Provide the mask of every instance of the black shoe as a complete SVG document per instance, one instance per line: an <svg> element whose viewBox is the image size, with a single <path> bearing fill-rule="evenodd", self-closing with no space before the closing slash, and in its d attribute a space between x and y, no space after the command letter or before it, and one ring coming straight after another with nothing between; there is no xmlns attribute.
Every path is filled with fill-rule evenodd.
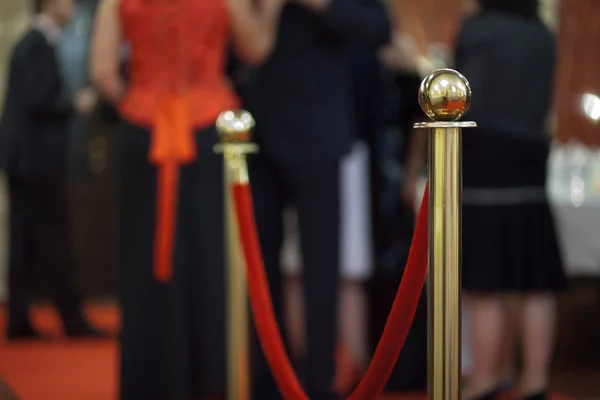
<svg viewBox="0 0 600 400"><path fill-rule="evenodd" d="M486 393L480 395L476 395L468 400L496 400L499 398L500 390L497 388L494 389Z"/></svg>
<svg viewBox="0 0 600 400"><path fill-rule="evenodd" d="M529 395L522 397L519 398L519 400L545 400L549 399L549 396L547 391L542 391L534 393L533 393Z"/></svg>
<svg viewBox="0 0 600 400"><path fill-rule="evenodd" d="M510 391L514 388L515 384L513 379L505 379L501 381L499 385L499 390L504 391Z"/></svg>
<svg viewBox="0 0 600 400"><path fill-rule="evenodd" d="M8 328L7 333L7 341L33 340L43 340L47 339L37 331L29 324L14 328Z"/></svg>
<svg viewBox="0 0 600 400"><path fill-rule="evenodd" d="M86 324L82 326L75 328L70 328L66 329L66 333L67 337L75 339L104 339L109 338L109 335L98 330Z"/></svg>

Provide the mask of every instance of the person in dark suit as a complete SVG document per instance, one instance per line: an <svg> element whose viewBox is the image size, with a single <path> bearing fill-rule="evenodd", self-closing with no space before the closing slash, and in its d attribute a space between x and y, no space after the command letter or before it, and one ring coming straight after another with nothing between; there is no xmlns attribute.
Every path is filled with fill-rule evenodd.
<svg viewBox="0 0 600 400"><path fill-rule="evenodd" d="M282 283L280 267L280 253L283 235L282 210L290 202L297 210L304 267L303 271L306 307L307 349L304 380L309 398L319 400L336 398L333 389L335 344L336 340L340 245L340 192L340 161L349 151L354 139L355 122L352 113L352 102L347 53L349 43L378 47L388 42L391 31L386 11L377 1L343 0L295 0L284 6L276 48L268 61L257 70L250 88L245 93L247 107L255 116L257 123L256 138L262 152L249 160L258 232L277 318L282 326ZM254 367L253 398L275 400L280 397L259 346L255 346L257 350Z"/></svg>
<svg viewBox="0 0 600 400"><path fill-rule="evenodd" d="M36 4L38 13L34 19L33 26L16 45L10 61L8 87L3 115L0 125L0 166L7 174L10 203L9 310L7 335L9 339L34 338L39 336L34 328L28 315L28 284L30 280L31 263L35 262L43 268L55 302L61 315L66 334L71 337L96 337L103 336L86 322L80 308L80 300L71 281L68 241L66 205L66 156L69 119L76 113L87 115L95 105L95 94L88 90L77 93L73 100L62 98L62 88L54 47L62 29L69 21L73 12L73 0L39 0Z"/></svg>

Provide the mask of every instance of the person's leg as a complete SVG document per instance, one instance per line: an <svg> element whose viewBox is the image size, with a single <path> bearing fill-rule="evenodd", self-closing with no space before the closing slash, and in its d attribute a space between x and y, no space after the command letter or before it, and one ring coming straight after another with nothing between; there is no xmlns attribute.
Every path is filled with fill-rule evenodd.
<svg viewBox="0 0 600 400"><path fill-rule="evenodd" d="M352 360L358 368L367 368L369 361L369 357L367 349L366 327L368 323L367 312L367 299L363 282L359 280L344 279L340 287L340 321L342 342L349 350Z"/></svg>
<svg viewBox="0 0 600 400"><path fill-rule="evenodd" d="M305 357L306 349L304 306L302 274L302 256L300 252L300 247L297 222L297 214L294 208L288 208L284 213L284 240L281 257L282 261L281 265L285 278L285 317L287 330L290 343L292 358L296 361L300 361Z"/></svg>
<svg viewBox="0 0 600 400"><path fill-rule="evenodd" d="M505 320L504 315L504 305L503 296L498 294L491 294L469 293L464 296L469 315L470 328L469 337L471 341L472 367L471 373L466 386L463 391L463 399L475 399L495 389L498 383L498 366L503 336L503 332Z"/></svg>
<svg viewBox="0 0 600 400"><path fill-rule="evenodd" d="M285 274L285 312L287 329L290 345L292 358L298 362L305 358L306 351L305 317L304 296L303 284L301 275L297 274Z"/></svg>
<svg viewBox="0 0 600 400"><path fill-rule="evenodd" d="M74 272L70 250L68 228L66 184L63 176L38 183L36 189L38 196L35 207L35 242L39 263L50 286L52 299L58 310L66 332L70 336L102 336L90 327L83 315L81 298L75 286Z"/></svg>
<svg viewBox="0 0 600 400"><path fill-rule="evenodd" d="M13 177L9 177L8 187L9 195L9 236L8 281L9 293L7 334L10 339L33 337L37 335L32 325L28 314L29 298L28 294L31 253L31 236L27 229L28 225L27 219L30 208L30 203L24 183Z"/></svg>
<svg viewBox="0 0 600 400"><path fill-rule="evenodd" d="M554 295L549 293L529 294L523 297L521 308L522 344L523 364L518 383L518 396L523 397L545 391L547 389L551 359L554 347L554 339L556 319L556 300Z"/></svg>
<svg viewBox="0 0 600 400"><path fill-rule="evenodd" d="M263 259L276 317L280 327L284 327L283 308L282 277L280 266L280 256L283 234L283 208L285 204L285 189L282 178L276 165L272 164L266 156L259 154L250 157L249 162L255 218ZM254 329L253 341L251 345L253 350L253 363L251 367L253 376L252 398L276 400L281 398ZM285 330L280 329L283 335Z"/></svg>
<svg viewBox="0 0 600 400"><path fill-rule="evenodd" d="M505 324L504 335L500 352L499 372L500 384L508 389L513 386L516 375L517 344L520 321L520 297L517 295L507 295L505 298Z"/></svg>
<svg viewBox="0 0 600 400"><path fill-rule="evenodd" d="M363 285L364 281L371 275L373 269L372 232L370 211L369 150L365 142L360 140L355 142L352 150L342 161L340 170L341 178L340 214L341 218L340 245L340 272L342 279L340 290L340 336L342 348L348 352L350 359L345 366L338 363L337 378L342 378L343 367L350 368L346 374L348 381L344 391L348 391L356 383L368 365L367 342L366 332L368 323L367 318L367 299ZM342 383L336 378L336 387L339 387Z"/></svg>
<svg viewBox="0 0 600 400"><path fill-rule="evenodd" d="M306 385L309 397L314 400L318 400L335 398L333 388L335 368L335 351L338 319L337 315L340 251L339 178L339 165L335 161L330 164L319 168L295 171L296 178L293 193L298 212L301 248L304 259L304 285L305 291L307 336Z"/></svg>
<svg viewBox="0 0 600 400"><path fill-rule="evenodd" d="M464 300L461 306L461 376L464 382L468 377L472 369L472 354L469 327L470 318L468 312L467 302L468 301ZM465 296L463 293L463 299L465 299Z"/></svg>
<svg viewBox="0 0 600 400"><path fill-rule="evenodd" d="M352 390L368 366L369 358L367 347L367 298L362 280L343 279L340 286L340 320L339 324L340 342L338 347L342 354L338 353L335 386L337 393L344 393Z"/></svg>

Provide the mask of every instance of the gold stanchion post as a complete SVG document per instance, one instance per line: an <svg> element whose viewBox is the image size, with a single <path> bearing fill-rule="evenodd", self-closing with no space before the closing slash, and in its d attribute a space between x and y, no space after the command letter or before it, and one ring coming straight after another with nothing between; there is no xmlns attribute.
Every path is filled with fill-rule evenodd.
<svg viewBox="0 0 600 400"><path fill-rule="evenodd" d="M452 69L442 69L434 72L424 79L419 90L419 102L426 115L434 121L414 124L414 128L425 128L429 130L428 172L429 176L429 225L428 254L429 260L428 283L428 400L460 400L461 348L461 302L460 298L461 282L461 207L462 175L461 132L462 128L476 127L475 122L458 122L471 105L471 89L465 77Z"/></svg>
<svg viewBox="0 0 600 400"><path fill-rule="evenodd" d="M245 267L241 251L231 191L231 185L235 183L248 183L247 154L258 152L258 146L250 142L251 136L250 132L255 123L251 114L243 110L222 112L219 116L216 124L220 139L220 144L216 145L214 149L216 153L222 153L224 157L224 179L225 247L225 256L227 273L227 397L231 400L250 400L249 367L249 348L248 343L249 327L248 304Z"/></svg>

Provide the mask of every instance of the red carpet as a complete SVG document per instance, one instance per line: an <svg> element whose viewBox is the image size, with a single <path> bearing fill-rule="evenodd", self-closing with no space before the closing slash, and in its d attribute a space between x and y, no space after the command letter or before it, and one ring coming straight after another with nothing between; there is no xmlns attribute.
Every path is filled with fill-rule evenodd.
<svg viewBox="0 0 600 400"><path fill-rule="evenodd" d="M115 400L117 391L117 347L115 341L58 340L44 343L34 342L7 343L4 337L5 321L5 310L0 307L0 375L20 400ZM118 309L113 305L96 305L88 307L88 315L95 324L106 331L116 333L119 322ZM43 332L57 337L60 333L60 325L56 315L51 307L41 306L33 309L34 324ZM379 400L427 400L424 394L387 394ZM568 400L564 397L554 396L552 400Z"/></svg>
<svg viewBox="0 0 600 400"><path fill-rule="evenodd" d="M5 322L5 310L0 308L0 375L13 392L22 400L116 400L116 390L117 378L116 374L117 348L115 341L88 341L84 340L68 341L61 339L45 343L32 342L7 343L4 336ZM88 311L91 320L100 327L108 331L115 332L119 322L118 313L115 306L92 306ZM60 324L52 307L35 307L33 312L34 324L45 333L56 335L60 334Z"/></svg>

